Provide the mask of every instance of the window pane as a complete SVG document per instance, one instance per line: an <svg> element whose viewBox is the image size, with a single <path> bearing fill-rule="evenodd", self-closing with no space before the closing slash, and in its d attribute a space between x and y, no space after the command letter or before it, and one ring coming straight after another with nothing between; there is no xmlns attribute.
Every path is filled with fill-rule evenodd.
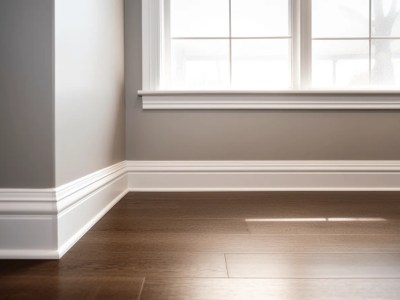
<svg viewBox="0 0 400 300"><path fill-rule="evenodd" d="M376 37L383 37L400 36L400 0L372 0L372 35Z"/></svg>
<svg viewBox="0 0 400 300"><path fill-rule="evenodd" d="M171 0L171 37L229 37L229 0Z"/></svg>
<svg viewBox="0 0 400 300"><path fill-rule="evenodd" d="M259 37L282 36L289 36L289 0L232 0L232 35L235 37Z"/></svg>
<svg viewBox="0 0 400 300"><path fill-rule="evenodd" d="M331 88L335 87L342 88L362 88L368 86L369 82L369 41L342 41L313 41L313 48L312 83L314 88Z"/></svg>
<svg viewBox="0 0 400 300"><path fill-rule="evenodd" d="M233 89L277 89L290 88L291 82L290 59L290 41L286 39L281 40L232 40L232 62Z"/></svg>
<svg viewBox="0 0 400 300"><path fill-rule="evenodd" d="M396 88L400 88L400 40L373 40L372 57L372 72L371 77L373 86L377 87Z"/></svg>
<svg viewBox="0 0 400 300"><path fill-rule="evenodd" d="M369 37L369 0L313 0L312 5L312 16L313 14L312 23L312 32L314 38L321 37Z"/></svg>
<svg viewBox="0 0 400 300"><path fill-rule="evenodd" d="M225 89L229 87L229 41L227 40L172 40L171 57L171 70L172 68L171 88L184 89L193 89L197 90L208 89Z"/></svg>

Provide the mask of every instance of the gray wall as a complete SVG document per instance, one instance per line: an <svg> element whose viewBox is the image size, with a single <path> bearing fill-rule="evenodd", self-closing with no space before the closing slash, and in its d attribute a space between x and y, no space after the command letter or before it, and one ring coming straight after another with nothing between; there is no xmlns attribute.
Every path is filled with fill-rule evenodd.
<svg viewBox="0 0 400 300"><path fill-rule="evenodd" d="M125 40L126 46L126 89L127 159L132 160L395 160L400 159L400 111L257 111L142 111L140 99L137 95L137 90L141 89L141 0L126 0L125 6L126 32Z"/></svg>
<svg viewBox="0 0 400 300"><path fill-rule="evenodd" d="M46 188L54 186L54 95L53 88L53 0L0 0L0 188Z"/></svg>
<svg viewBox="0 0 400 300"><path fill-rule="evenodd" d="M60 185L123 160L125 156L124 81L124 23L123 0L55 0L56 39L55 43L56 57L56 184Z"/></svg>

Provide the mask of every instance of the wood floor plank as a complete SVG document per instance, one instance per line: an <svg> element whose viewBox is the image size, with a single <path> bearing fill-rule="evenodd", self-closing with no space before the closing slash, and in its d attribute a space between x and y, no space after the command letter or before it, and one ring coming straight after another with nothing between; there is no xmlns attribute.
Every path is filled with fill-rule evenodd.
<svg viewBox="0 0 400 300"><path fill-rule="evenodd" d="M114 277L110 278L102 277L97 277L87 278L79 276L71 277L53 277L47 276L39 277L4 277L0 279L0 299L63 299L67 300L72 299L108 299L135 300L139 299L140 294L143 284L144 278L122 278Z"/></svg>
<svg viewBox="0 0 400 300"><path fill-rule="evenodd" d="M226 259L229 277L235 278L318 278L395 278L400 279L400 254L227 254Z"/></svg>
<svg viewBox="0 0 400 300"><path fill-rule="evenodd" d="M347 299L380 300L395 300L399 299L400 291L400 280L387 279L383 280L356 279L348 280L332 279L334 280L314 280L240 279L175 279L171 278L167 279L156 279L150 278L146 280L141 298L141 300L157 300L161 299L186 300L271 300L343 300Z"/></svg>
<svg viewBox="0 0 400 300"><path fill-rule="evenodd" d="M210 208L196 207L191 208L171 209L166 208L160 209L124 209L114 210L109 213L109 216L128 218L144 219L156 217L162 219L224 219L224 218L233 219L266 218L362 218L381 218L400 219L400 213L397 209L391 211L382 209L370 208L348 210L344 207L341 209L337 208L333 209L316 210L304 208L293 209L289 208L285 209L276 209L265 207L257 207L257 205L246 207L242 205L238 205L234 208L231 204L227 203L225 208L221 205L217 207L211 205Z"/></svg>
<svg viewBox="0 0 400 300"><path fill-rule="evenodd" d="M99 221L92 229L92 231L125 231L141 233L201 233L240 234L248 234L248 229L246 223L243 219L164 219L154 218L138 219L130 217L120 217L110 215Z"/></svg>
<svg viewBox="0 0 400 300"><path fill-rule="evenodd" d="M244 253L275 253L279 252L304 253L376 253L387 252L396 253L400 252L400 235L260 235L228 234L147 234L117 231L113 232L92 231L83 238L80 243L73 248L69 253L89 256L95 253L100 253L155 252L164 251L187 252ZM107 247L102 247L103 243L107 243Z"/></svg>
<svg viewBox="0 0 400 300"><path fill-rule="evenodd" d="M36 295L40 299L136 299L140 290L142 279L146 277L141 299L202 299L206 300L267 299L291 300L328 299L400 299L400 192L361 193L357 192L272 192L236 193L130 193L123 199L59 261L0 261L0 299L34 299ZM286 220L276 222L273 218Z"/></svg>
<svg viewBox="0 0 400 300"><path fill-rule="evenodd" d="M279 202L283 200L288 201L314 201L318 202L323 201L346 202L352 201L350 202L360 201L366 203L384 200L385 201L397 201L399 194L397 191L386 191L382 192L366 191L347 192L339 191L322 192L314 191L310 192L306 191L256 191L234 192L206 192L132 192L127 194L124 199L129 200L143 201L144 206L150 200L157 200L169 205L183 200L185 202L198 200L203 201L209 199L213 201L217 200L230 201L238 200L241 201L244 199L248 200L277 201ZM132 203L128 202L126 203L118 203L122 206Z"/></svg>
<svg viewBox="0 0 400 300"><path fill-rule="evenodd" d="M231 193L214 193L221 196L216 197L212 194L206 193L165 193L166 199L162 199L163 193L158 194L161 199L148 197L145 192L130 194L111 211L108 215L118 217L151 218L186 218L190 219L199 218L204 219L229 218L234 219L282 217L280 218L319 217L346 218L346 217L395 218L400 219L400 203L397 195L389 193L378 193L373 196L367 194L339 193L319 193L299 193L296 199L296 193L253 193L239 193L235 195Z"/></svg>
<svg viewBox="0 0 400 300"><path fill-rule="evenodd" d="M123 254L112 251L103 251L95 252L91 253L87 252L83 253L67 254L61 261L16 261L0 262L0 276L27 276L31 275L50 276L72 276L75 274L82 276L114 276L137 277L155 276L168 277L227 277L225 259L223 254L209 253L202 253L152 252L152 253L132 251ZM107 248L106 244L99 247Z"/></svg>
<svg viewBox="0 0 400 300"><path fill-rule="evenodd" d="M355 218L348 218L346 219L328 219L320 221L316 219L304 219L300 221L296 221L290 219L279 221L281 219L265 219L258 221L253 219L246 222L249 232L252 234L281 235L295 234L302 235L330 235L334 234L347 235L386 235L391 234L396 235L400 235L400 221L398 220L379 218L378 219L364 218L359 219Z"/></svg>
<svg viewBox="0 0 400 300"><path fill-rule="evenodd" d="M140 219L128 217L120 217L110 215L100 221L90 230L95 231L126 231L140 233L198 233L221 234L245 234L249 233L256 234L278 235L295 234L309 235L344 234L349 234L353 235L364 234L374 235L379 234L400 234L400 220L396 219L374 218L353 218L329 219L321 220L313 218L304 218L299 221L294 221L297 219L278 219L274 218L268 219L192 219L168 219L150 218Z"/></svg>

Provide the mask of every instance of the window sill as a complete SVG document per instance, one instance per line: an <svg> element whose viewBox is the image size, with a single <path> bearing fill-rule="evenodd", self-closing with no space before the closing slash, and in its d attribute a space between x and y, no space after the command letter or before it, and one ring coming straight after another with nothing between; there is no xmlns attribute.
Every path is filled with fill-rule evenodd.
<svg viewBox="0 0 400 300"><path fill-rule="evenodd" d="M400 109L400 90L342 90L338 91L334 90L317 90L301 91L285 90L283 91L138 91L138 95L142 97L143 103L143 109L147 110L182 109L245 109L250 110L254 109L283 110L310 110L314 109L319 110L387 110Z"/></svg>

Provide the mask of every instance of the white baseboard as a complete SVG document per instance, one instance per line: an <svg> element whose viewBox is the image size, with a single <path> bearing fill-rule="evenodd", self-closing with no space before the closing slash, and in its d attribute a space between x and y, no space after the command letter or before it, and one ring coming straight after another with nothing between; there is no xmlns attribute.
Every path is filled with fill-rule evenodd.
<svg viewBox="0 0 400 300"><path fill-rule="evenodd" d="M58 251L56 250L41 250L29 249L5 250L1 249L0 252L0 259L3 260L3 259L12 260L57 260L61 258Z"/></svg>
<svg viewBox="0 0 400 300"><path fill-rule="evenodd" d="M94 173L54 189L0 189L0 259L59 259L100 219L128 192L126 169L126 162L122 162Z"/></svg>
<svg viewBox="0 0 400 300"><path fill-rule="evenodd" d="M100 212L84 225L74 234L61 245L58 249L58 257L60 258L64 256L86 233L102 218L103 218L106 213L126 195L129 191L128 189L125 189L113 200L110 203L100 210Z"/></svg>
<svg viewBox="0 0 400 300"><path fill-rule="evenodd" d="M12 215L0 214L0 259L54 259L58 258L57 245L57 215L37 215L33 214L17 215Z"/></svg>
<svg viewBox="0 0 400 300"><path fill-rule="evenodd" d="M400 191L400 161L135 161L127 162L129 186L131 191Z"/></svg>
<svg viewBox="0 0 400 300"><path fill-rule="evenodd" d="M54 189L0 189L0 259L59 259L129 191L275 191L400 191L400 161L130 161L120 163L89 175Z"/></svg>
<svg viewBox="0 0 400 300"><path fill-rule="evenodd" d="M125 174L118 178L79 202L68 210L64 211L58 215L58 247L59 257L61 257L80 240L83 235L93 226L116 204L128 193L126 174Z"/></svg>

